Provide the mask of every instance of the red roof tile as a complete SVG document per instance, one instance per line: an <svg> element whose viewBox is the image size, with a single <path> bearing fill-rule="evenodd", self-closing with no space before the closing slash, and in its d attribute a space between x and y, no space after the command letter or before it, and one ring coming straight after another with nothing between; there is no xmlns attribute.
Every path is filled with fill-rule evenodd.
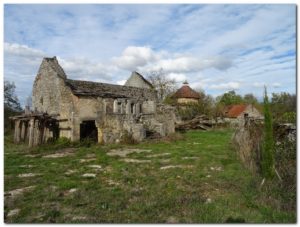
<svg viewBox="0 0 300 227"><path fill-rule="evenodd" d="M188 86L188 83L184 83L184 84L181 88L177 90L173 96L173 97L178 98L190 98L199 99L200 97L200 95L198 93Z"/></svg>
<svg viewBox="0 0 300 227"><path fill-rule="evenodd" d="M227 109L225 113L226 116L231 118L235 118L239 116L247 107L247 105L241 104L239 105L234 105L227 107Z"/></svg>

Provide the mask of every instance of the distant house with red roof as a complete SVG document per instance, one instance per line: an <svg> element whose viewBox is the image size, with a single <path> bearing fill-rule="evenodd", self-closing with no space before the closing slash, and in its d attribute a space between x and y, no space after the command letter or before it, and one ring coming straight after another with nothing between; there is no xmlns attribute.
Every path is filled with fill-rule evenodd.
<svg viewBox="0 0 300 227"><path fill-rule="evenodd" d="M187 81L186 80L183 84L183 86L175 92L172 96L172 98L176 99L179 104L197 103L199 102L200 97L199 93L193 90L189 85Z"/></svg>
<svg viewBox="0 0 300 227"><path fill-rule="evenodd" d="M225 118L234 119L242 119L246 117L249 117L262 119L263 117L263 116L253 105L249 104L240 104L236 105L232 105L225 107L224 112Z"/></svg>

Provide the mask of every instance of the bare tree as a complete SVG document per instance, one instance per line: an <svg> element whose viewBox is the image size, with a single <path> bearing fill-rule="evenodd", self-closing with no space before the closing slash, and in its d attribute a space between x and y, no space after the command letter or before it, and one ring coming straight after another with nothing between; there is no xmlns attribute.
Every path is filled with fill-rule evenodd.
<svg viewBox="0 0 300 227"><path fill-rule="evenodd" d="M27 108L31 109L32 107L32 95L31 94L27 96L26 100L26 104L24 104L28 107Z"/></svg>
<svg viewBox="0 0 300 227"><path fill-rule="evenodd" d="M154 88L157 92L159 101L163 101L167 96L175 91L176 81L173 79L168 78L162 68L160 70L156 71L152 71L148 74L147 78L152 84Z"/></svg>

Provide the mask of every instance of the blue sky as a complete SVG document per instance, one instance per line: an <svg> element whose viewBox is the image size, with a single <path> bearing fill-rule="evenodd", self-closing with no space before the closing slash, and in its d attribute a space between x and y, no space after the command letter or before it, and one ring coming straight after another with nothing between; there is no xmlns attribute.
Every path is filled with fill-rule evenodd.
<svg viewBox="0 0 300 227"><path fill-rule="evenodd" d="M202 89L208 94L216 96L233 89L240 94L252 93L258 97L262 96L264 84L268 87L269 92L296 92L296 6L292 4L207 4L161 4L157 5L145 4L138 5L132 4L117 4L113 5L105 4L58 4L54 5L40 4L5 4L4 9L4 80L14 81L17 87L16 91L22 104L30 94L35 76L43 57L57 56L59 61L70 79L76 79L121 84L127 79L132 71L136 70L144 75L148 75L152 71L162 68L168 77L176 80L178 88L186 78L193 89Z"/></svg>

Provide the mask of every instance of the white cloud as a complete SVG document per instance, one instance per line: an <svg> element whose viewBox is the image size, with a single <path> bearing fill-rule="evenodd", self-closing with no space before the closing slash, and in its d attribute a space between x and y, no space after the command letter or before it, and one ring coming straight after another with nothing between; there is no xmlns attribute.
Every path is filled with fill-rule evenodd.
<svg viewBox="0 0 300 227"><path fill-rule="evenodd" d="M85 58L81 58L65 59L58 57L58 60L68 76L69 77L73 79L87 80L96 81L100 81L104 82L111 81L113 78L112 72L113 73L115 69L111 66L109 65L105 65L99 62L94 62L89 60Z"/></svg>
<svg viewBox="0 0 300 227"><path fill-rule="evenodd" d="M240 87L240 83L236 82L230 82L226 83L216 84L210 86L210 88L220 90L224 90L239 89Z"/></svg>
<svg viewBox="0 0 300 227"><path fill-rule="evenodd" d="M277 88L281 87L281 84L280 83L274 83L271 85L275 88Z"/></svg>
<svg viewBox="0 0 300 227"><path fill-rule="evenodd" d="M232 66L231 60L222 58L221 56L210 58L199 58L187 56L182 56L176 57L176 54L169 54L169 58L161 59L146 67L146 69L157 70L161 69L162 68L165 72L176 73L188 73L200 71L207 68L215 68L221 70L225 70Z"/></svg>
<svg viewBox="0 0 300 227"><path fill-rule="evenodd" d="M220 56L202 58L198 58L193 56L189 56L188 54L172 53L162 50L163 51L153 51L150 47L138 46L129 46L123 51L121 57L112 57L112 63L117 65L121 69L132 71L137 70L149 72L152 71L158 71L161 69L168 73L174 73L178 74L194 72L200 71L207 68L215 68L219 70L226 70L232 66L232 60L224 58Z"/></svg>
<svg viewBox="0 0 300 227"><path fill-rule="evenodd" d="M254 85L253 86L257 88L261 88L264 87L265 84L264 83L256 82L252 84Z"/></svg>
<svg viewBox="0 0 300 227"><path fill-rule="evenodd" d="M118 85L124 85L127 80L120 80L116 82Z"/></svg>
<svg viewBox="0 0 300 227"><path fill-rule="evenodd" d="M185 74L179 73L170 73L166 75L168 77L166 78L173 79L177 82L185 82L183 81L187 80L187 76Z"/></svg>
<svg viewBox="0 0 300 227"><path fill-rule="evenodd" d="M154 53L150 47L145 47L129 46L123 51L121 56L119 57L115 57L112 59L113 63L116 63L118 67L119 67L126 70L133 71L137 69L139 67L144 66L150 62L154 61L157 57Z"/></svg>
<svg viewBox="0 0 300 227"><path fill-rule="evenodd" d="M16 43L9 43L5 42L4 45L4 52L8 55L16 55L19 57L33 58L40 57L44 56L45 54L43 51L34 49L29 47L25 45L21 45Z"/></svg>

